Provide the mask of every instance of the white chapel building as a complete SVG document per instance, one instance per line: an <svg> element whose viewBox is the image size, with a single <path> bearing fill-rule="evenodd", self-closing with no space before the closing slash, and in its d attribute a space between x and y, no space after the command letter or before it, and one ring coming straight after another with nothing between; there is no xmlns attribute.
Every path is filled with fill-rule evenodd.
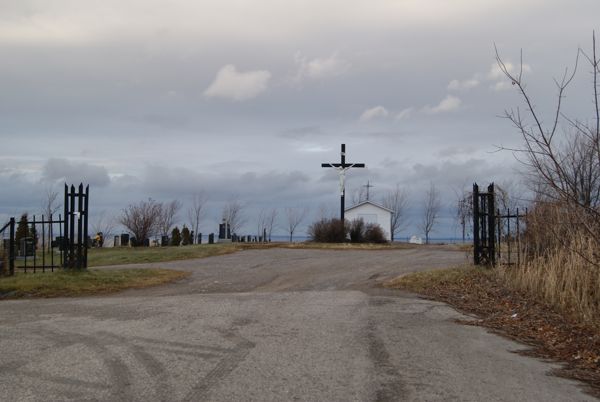
<svg viewBox="0 0 600 402"><path fill-rule="evenodd" d="M386 240L391 241L391 222L394 211L371 201L366 200L345 210L345 219L351 221L362 218L365 223L376 223L381 227L384 233Z"/></svg>

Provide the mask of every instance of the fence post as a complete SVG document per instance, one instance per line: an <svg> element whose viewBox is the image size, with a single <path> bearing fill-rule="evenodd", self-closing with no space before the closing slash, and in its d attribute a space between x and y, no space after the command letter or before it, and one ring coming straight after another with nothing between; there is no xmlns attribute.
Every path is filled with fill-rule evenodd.
<svg viewBox="0 0 600 402"><path fill-rule="evenodd" d="M520 229L520 219L519 210L517 207L516 212L516 225L517 245L517 267L521 266L520 265L521 259L521 250Z"/></svg>
<svg viewBox="0 0 600 402"><path fill-rule="evenodd" d="M84 247L83 254L84 252L83 261L83 268L87 270L88 248L88 218L89 196L89 185L86 185L85 192L83 217L84 221L83 223L84 229L83 235L84 237Z"/></svg>
<svg viewBox="0 0 600 402"><path fill-rule="evenodd" d="M500 265L502 261L501 249L502 235L502 228L503 230L502 221L502 216L501 216L499 208L496 209L497 219L497 261Z"/></svg>
<svg viewBox="0 0 600 402"><path fill-rule="evenodd" d="M488 186L488 234L489 238L488 242L489 250L488 249L491 267L496 265L495 240L496 231L495 228L495 203L494 182Z"/></svg>
<svg viewBox="0 0 600 402"><path fill-rule="evenodd" d="M481 261L480 259L481 255L480 244L480 239L479 216L479 187L475 182L473 185L473 229L474 251L474 265L480 265Z"/></svg>
<svg viewBox="0 0 600 402"><path fill-rule="evenodd" d="M9 239L9 275L14 275L15 263L15 218L11 216L10 220Z"/></svg>
<svg viewBox="0 0 600 402"><path fill-rule="evenodd" d="M63 268L68 268L68 258L69 254L68 249L69 249L68 228L69 204L69 198L68 187L65 182L64 193L64 209L63 214L64 220L63 225L62 248L62 256L61 254Z"/></svg>

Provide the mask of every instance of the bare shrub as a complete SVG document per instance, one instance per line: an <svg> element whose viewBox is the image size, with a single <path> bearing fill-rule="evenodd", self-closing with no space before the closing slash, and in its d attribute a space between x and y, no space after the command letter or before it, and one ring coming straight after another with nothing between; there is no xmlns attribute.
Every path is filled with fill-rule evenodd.
<svg viewBox="0 0 600 402"><path fill-rule="evenodd" d="M384 233L380 225L372 223L366 225L365 230L364 238L365 242L372 243L387 243Z"/></svg>
<svg viewBox="0 0 600 402"><path fill-rule="evenodd" d="M312 224L309 228L308 233L311 241L329 243L342 243L346 242L349 225L345 225L343 221L339 219L331 218L333 219L322 219Z"/></svg>
<svg viewBox="0 0 600 402"><path fill-rule="evenodd" d="M348 231L351 243L387 243L383 230L380 225L375 223L371 223L365 224L362 218L353 220L353 221L345 224L349 227Z"/></svg>
<svg viewBox="0 0 600 402"><path fill-rule="evenodd" d="M364 241L365 231L365 224L363 219L355 219L350 223L349 230L350 241L353 243L360 243Z"/></svg>

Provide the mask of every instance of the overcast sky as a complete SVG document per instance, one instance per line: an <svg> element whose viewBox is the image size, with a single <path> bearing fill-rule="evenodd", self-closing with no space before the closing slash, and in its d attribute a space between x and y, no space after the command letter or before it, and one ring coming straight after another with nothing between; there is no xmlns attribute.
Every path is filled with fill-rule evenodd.
<svg viewBox="0 0 600 402"><path fill-rule="evenodd" d="M507 108L522 105L517 92L498 71L494 58L494 42L506 62L517 66L523 48L525 79L539 109L550 113L556 91L552 80L573 64L578 46L590 49L592 30L598 29L599 0L216 0L0 0L0 221L24 211L39 214L45 187L67 183L90 183L93 215L102 211L115 216L130 203L151 197L161 201L179 199L187 206L193 193L204 189L209 197L209 215L200 227L204 233L215 231L221 207L234 196L246 205L246 233L254 233L257 211L263 208L310 207L312 222L319 209L339 210L338 183L334 169L321 169L320 163L338 161L340 143L347 143L347 161L367 163L367 169L351 170L347 179L348 198L370 179L372 199L377 200L398 183L410 193L410 224L402 235L418 234L420 204L431 181L443 194L444 218L433 237L454 236L452 221L455 190L476 181L481 183L518 181L513 155L496 151L498 146L518 146L521 138L507 120L498 117ZM584 118L591 114L590 70L583 67L567 96L567 108Z"/></svg>

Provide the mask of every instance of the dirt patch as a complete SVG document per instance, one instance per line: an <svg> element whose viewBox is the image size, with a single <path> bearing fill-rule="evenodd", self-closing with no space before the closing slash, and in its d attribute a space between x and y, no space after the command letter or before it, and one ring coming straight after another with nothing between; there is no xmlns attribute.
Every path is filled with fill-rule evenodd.
<svg viewBox="0 0 600 402"><path fill-rule="evenodd" d="M493 271L473 268L457 268L455 269L412 274L400 277L386 283L386 287L402 289L416 292L430 299L446 302L461 311L478 317L478 320L460 321L467 325L482 326L531 346L533 348L521 353L532 356L559 361L565 363L561 369L555 370L552 374L583 381L589 385L591 394L600 398L600 323L596 325L585 324L568 315L560 313L549 306L536 300L524 293L509 289Z"/></svg>

